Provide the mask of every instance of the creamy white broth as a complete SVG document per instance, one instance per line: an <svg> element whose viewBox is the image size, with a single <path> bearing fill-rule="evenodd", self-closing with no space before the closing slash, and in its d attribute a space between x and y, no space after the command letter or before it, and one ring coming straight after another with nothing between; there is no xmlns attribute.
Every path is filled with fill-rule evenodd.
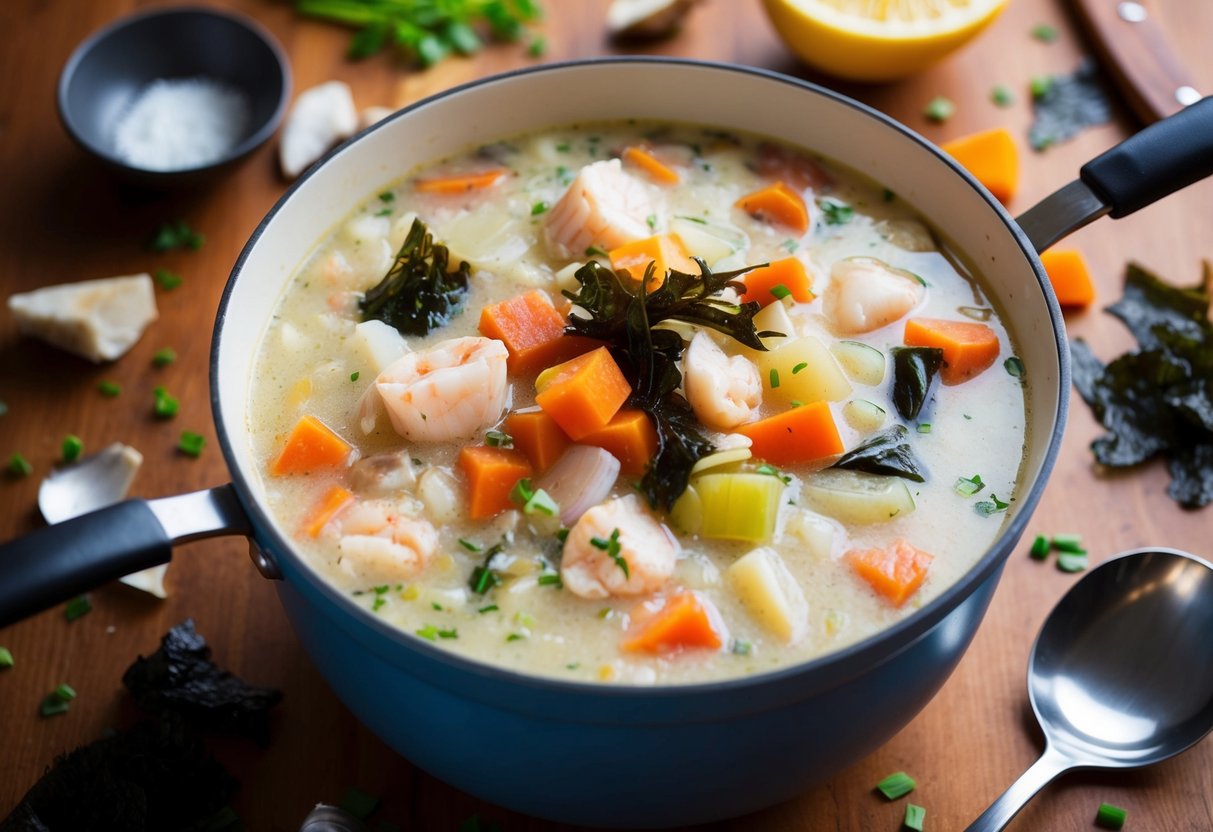
<svg viewBox="0 0 1213 832"><path fill-rule="evenodd" d="M774 539L766 543L723 541L679 533L681 551L668 587L694 590L716 607L724 634L721 650L690 649L657 656L620 650L644 596L586 599L538 578L559 569L561 546L549 521L510 510L490 520L467 520L456 458L465 442L409 445L381 414L369 435L359 428L359 403L377 374L354 334L358 296L383 278L415 214L450 251L452 261L467 260L473 266L465 311L425 337L406 339L414 352L456 337L479 335L480 308L538 287L557 300L561 289L576 289L568 265L587 259L557 257L543 238L544 221L581 167L644 141L663 149L683 176L678 186L645 185L664 203L647 221L653 234L675 230L718 271L795 256L807 265L817 298L806 304L785 303L799 335L866 342L885 353L886 374L880 385L853 383L852 396L829 405L847 450L871 435L848 426L841 410L849 399L867 399L886 409L885 428L898 420L889 398L892 372L889 350L901 345L905 317L867 334L835 336L822 310L833 264L848 257L872 257L915 274L926 284L925 299L909 315L967 321L960 307L989 309L990 303L956 263L937 248L909 207L880 187L824 161L831 184L808 193L813 225L802 235L749 216L734 206L739 197L772 182L754 167L759 140L685 127L591 125L517 137L413 171L368 200L318 246L288 287L261 345L252 391L251 428L255 453L264 463L262 482L277 520L320 573L385 620L462 654L531 673L609 682L673 683L750 674L801 662L867 637L929 602L968 570L997 536L1005 514L979 515L975 501L1012 498L1024 451L1024 390L1001 366L1015 351L996 314L988 319L1002 346L995 365L963 384L937 386L928 432L911 432L909 439L928 473L926 484L908 483L917 508L883 523L849 527L810 510L802 484L835 458L780 469L788 477ZM348 468L329 469L308 475L270 476L267 468L298 418L313 414L355 447L360 458L406 449L418 472L456 507L435 517L438 546L420 573L385 583L371 582L342 566L332 524L314 540L301 529L330 485L351 483ZM796 643L785 645L748 612L723 575L733 562L761 544L776 549L808 603L808 630ZM847 550L886 546L901 537L934 556L924 583L905 605L896 609L858 578L841 557ZM489 189L452 197L418 193L416 177L483 167L490 163L507 165L514 174ZM486 547L513 535L493 565L505 581L482 596L469 588L469 575L485 558L468 545ZM534 375L511 377L511 412L534 404ZM807 515L834 531L828 548L799 534ZM847 220L831 225L814 199L834 199L854 210ZM953 490L958 478L977 474L987 487L968 499ZM396 498L403 512L427 516L415 489ZM761 418L785 410L765 385ZM633 477L620 476L612 496L634 493ZM727 338L713 336L731 354L754 354Z"/></svg>

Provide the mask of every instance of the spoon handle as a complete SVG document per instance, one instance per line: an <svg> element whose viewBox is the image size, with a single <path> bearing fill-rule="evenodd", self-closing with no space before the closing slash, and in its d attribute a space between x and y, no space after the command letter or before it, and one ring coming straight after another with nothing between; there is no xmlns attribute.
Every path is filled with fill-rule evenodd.
<svg viewBox="0 0 1213 832"><path fill-rule="evenodd" d="M1058 776L1074 766L1074 762L1047 746L1041 757L1030 767L978 818L967 828L965 832L996 832L1003 829L1037 792Z"/></svg>

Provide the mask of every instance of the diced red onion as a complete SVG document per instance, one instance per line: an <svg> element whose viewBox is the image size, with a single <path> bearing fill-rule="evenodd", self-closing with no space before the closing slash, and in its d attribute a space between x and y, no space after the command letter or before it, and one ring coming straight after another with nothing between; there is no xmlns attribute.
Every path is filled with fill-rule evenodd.
<svg viewBox="0 0 1213 832"><path fill-rule="evenodd" d="M561 524L570 528L584 512L602 502L610 493L620 472L620 462L610 453L600 448L574 444L535 484L546 491L559 505Z"/></svg>

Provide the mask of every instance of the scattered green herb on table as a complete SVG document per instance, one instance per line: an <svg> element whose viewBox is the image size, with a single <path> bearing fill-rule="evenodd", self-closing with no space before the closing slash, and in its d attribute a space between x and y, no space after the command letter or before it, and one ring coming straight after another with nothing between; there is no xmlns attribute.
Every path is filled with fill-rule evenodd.
<svg viewBox="0 0 1213 832"><path fill-rule="evenodd" d="M154 280L161 288L167 291L171 291L179 287L183 284L183 278L179 275L169 270L162 268L158 268L154 274Z"/></svg>
<svg viewBox="0 0 1213 832"><path fill-rule="evenodd" d="M110 381L103 381L98 384L98 391L103 395L111 398L119 396L121 392L121 387L117 383Z"/></svg>
<svg viewBox="0 0 1213 832"><path fill-rule="evenodd" d="M951 100L943 96L937 96L930 101L924 109L923 114L929 120L936 123L941 123L945 122L955 114L956 106Z"/></svg>
<svg viewBox="0 0 1213 832"><path fill-rule="evenodd" d="M178 451L186 455L196 458L200 456L205 444L205 437L198 433L186 430L181 433L177 446Z"/></svg>
<svg viewBox="0 0 1213 832"><path fill-rule="evenodd" d="M1088 565L1088 557L1086 553L1071 553L1063 552L1058 554L1057 563L1057 567L1060 571L1068 573L1073 573L1084 571Z"/></svg>
<svg viewBox="0 0 1213 832"><path fill-rule="evenodd" d="M923 825L925 817L925 808L909 802L906 806L903 824L905 828L919 832L923 832Z"/></svg>
<svg viewBox="0 0 1213 832"><path fill-rule="evenodd" d="M1110 804L1105 803L1101 803L1097 811L1095 822L1098 826L1107 829L1118 830L1123 827L1127 816L1126 810Z"/></svg>
<svg viewBox="0 0 1213 832"><path fill-rule="evenodd" d="M8 648L0 646L0 669L7 669L14 666L14 659L12 654Z"/></svg>
<svg viewBox="0 0 1213 832"><path fill-rule="evenodd" d="M42 700L39 710L40 716L47 717L66 713L70 708L70 702L75 699L77 695L73 688L64 682L58 686Z"/></svg>
<svg viewBox="0 0 1213 832"><path fill-rule="evenodd" d="M64 611L65 617L69 622L74 621L91 612L92 608L91 601L87 595L82 595L68 601L65 606Z"/></svg>
<svg viewBox="0 0 1213 832"><path fill-rule="evenodd" d="M169 347L158 349L153 355L152 362L156 367L163 367L172 364L177 358L176 351Z"/></svg>
<svg viewBox="0 0 1213 832"><path fill-rule="evenodd" d="M998 107L1005 108L1012 106L1015 102L1015 96L1011 89L1005 85L1001 84L996 86L991 90L990 97L992 102Z"/></svg>
<svg viewBox="0 0 1213 832"><path fill-rule="evenodd" d="M157 252L164 252L176 249L184 249L195 251L201 248L205 241L204 235L192 230L184 220L176 220L170 222L162 223L156 230L148 243L148 249Z"/></svg>
<svg viewBox="0 0 1213 832"><path fill-rule="evenodd" d="M1033 559L1042 560L1046 559L1050 550L1050 544L1048 538L1043 535L1036 535L1030 548L1029 554Z"/></svg>
<svg viewBox="0 0 1213 832"><path fill-rule="evenodd" d="M1035 39L1045 43L1052 43L1056 41L1059 35L1058 31L1054 26L1047 24L1038 24L1031 29L1031 36Z"/></svg>
<svg viewBox="0 0 1213 832"><path fill-rule="evenodd" d="M916 786L916 781L902 770L889 775L877 783L875 788L879 791L889 800L895 800L913 791Z"/></svg>
<svg viewBox="0 0 1213 832"><path fill-rule="evenodd" d="M84 449L83 441L77 436L73 434L68 434L63 440L61 446L61 462L69 464L79 459Z"/></svg>
<svg viewBox="0 0 1213 832"><path fill-rule="evenodd" d="M33 469L31 464L19 452L13 452L10 456L7 465L7 472L11 475L17 477L24 477L29 475Z"/></svg>
<svg viewBox="0 0 1213 832"><path fill-rule="evenodd" d="M154 400L153 405L153 413L157 418L166 419L170 419L178 414L180 407L179 401L173 396L162 386L157 386L153 391Z"/></svg>

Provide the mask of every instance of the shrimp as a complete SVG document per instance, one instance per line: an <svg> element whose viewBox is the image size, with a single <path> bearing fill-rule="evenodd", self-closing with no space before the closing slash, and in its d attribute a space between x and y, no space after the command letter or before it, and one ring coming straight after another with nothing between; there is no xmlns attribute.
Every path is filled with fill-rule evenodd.
<svg viewBox="0 0 1213 832"><path fill-rule="evenodd" d="M623 171L620 159L611 159L596 162L583 167L565 193L549 212L545 229L549 245L564 258L581 257L588 247L598 245L609 250L651 235L645 218L659 213L648 186L639 179Z"/></svg>
<svg viewBox="0 0 1213 832"><path fill-rule="evenodd" d="M338 567L365 585L389 583L412 579L423 571L433 555L438 543L438 534L430 522L409 515L410 502L397 502L390 500L364 500L352 504L326 526L326 533L337 538Z"/></svg>
<svg viewBox="0 0 1213 832"><path fill-rule="evenodd" d="M509 404L510 388L507 382L507 349L501 341L480 337L464 337L446 340L425 350L406 354L383 370L375 380L374 385L397 433L412 442L441 442L472 437L481 429L495 424Z"/></svg>
<svg viewBox="0 0 1213 832"><path fill-rule="evenodd" d="M693 337L685 355L683 365L684 388L687 399L699 420L710 428L727 431L751 420L762 399L762 385L757 367L744 356L728 357L706 333L700 332Z"/></svg>
<svg viewBox="0 0 1213 832"><path fill-rule="evenodd" d="M891 267L882 261L873 258L853 257L836 262L831 269L831 279L825 295L824 312L833 329L842 334L857 334L873 331L902 318L921 302L925 293L922 284L910 273Z"/></svg>
<svg viewBox="0 0 1213 832"><path fill-rule="evenodd" d="M673 573L679 547L670 532L644 509L635 495L627 495L596 506L586 511L569 531L563 549L561 575L564 586L579 597L590 598L647 594L660 589Z"/></svg>

